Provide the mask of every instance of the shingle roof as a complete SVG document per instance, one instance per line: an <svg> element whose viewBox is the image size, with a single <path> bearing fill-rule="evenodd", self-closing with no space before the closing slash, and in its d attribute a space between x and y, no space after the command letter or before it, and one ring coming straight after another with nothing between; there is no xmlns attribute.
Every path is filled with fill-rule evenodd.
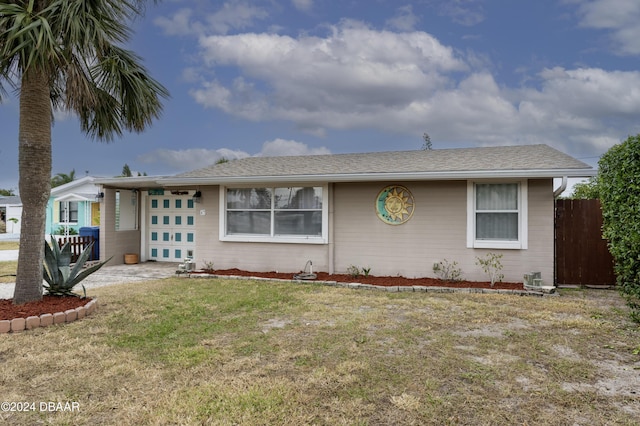
<svg viewBox="0 0 640 426"><path fill-rule="evenodd" d="M589 176L593 174L592 167L547 145L510 146L406 151L304 156L262 157L250 157L213 165L174 176L167 179L176 183L180 180L187 181L227 181L235 179L303 177L307 176L324 177L329 181L338 176L343 180L360 175L383 177L389 175L404 175L408 178L420 176L424 179L430 176L460 175L502 173L516 172L525 176L529 171L531 176L559 176L569 174L575 176Z"/></svg>
<svg viewBox="0 0 640 426"><path fill-rule="evenodd" d="M0 196L0 205L20 205L22 204L21 200L19 196Z"/></svg>

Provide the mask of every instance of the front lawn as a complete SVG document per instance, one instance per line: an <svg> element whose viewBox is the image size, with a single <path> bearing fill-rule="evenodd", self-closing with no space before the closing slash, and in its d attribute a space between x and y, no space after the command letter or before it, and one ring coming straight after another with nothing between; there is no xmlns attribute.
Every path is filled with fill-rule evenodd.
<svg viewBox="0 0 640 426"><path fill-rule="evenodd" d="M0 392L4 401L77 403L78 411L0 412L0 421L11 425L54 424L304 425L369 425L392 424L441 425L589 424L632 425L640 418L640 330L628 321L626 304L615 291L562 290L559 297L530 297L478 294L392 293L301 284L233 280L172 278L164 280L111 286L88 291L98 298L99 310L92 316L73 323L0 336Z"/></svg>

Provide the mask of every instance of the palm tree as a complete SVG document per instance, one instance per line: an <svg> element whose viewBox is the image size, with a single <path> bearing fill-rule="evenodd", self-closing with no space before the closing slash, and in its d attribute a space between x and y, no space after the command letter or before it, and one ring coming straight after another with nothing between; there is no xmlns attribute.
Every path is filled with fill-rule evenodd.
<svg viewBox="0 0 640 426"><path fill-rule="evenodd" d="M69 183L75 180L75 169L73 169L69 174L61 173L56 174L52 179L51 177L51 188L63 185L67 183Z"/></svg>
<svg viewBox="0 0 640 426"><path fill-rule="evenodd" d="M129 40L128 20L142 15L145 0L5 0L0 3L0 94L4 93L3 82L19 92L19 187L23 208L18 265L13 304L19 304L42 299L45 210L50 193L52 112L54 108L75 112L79 118L81 129L91 137L108 142L125 131L141 132L160 114L162 107L160 99L169 95L166 89L147 74L138 55L120 46Z"/></svg>

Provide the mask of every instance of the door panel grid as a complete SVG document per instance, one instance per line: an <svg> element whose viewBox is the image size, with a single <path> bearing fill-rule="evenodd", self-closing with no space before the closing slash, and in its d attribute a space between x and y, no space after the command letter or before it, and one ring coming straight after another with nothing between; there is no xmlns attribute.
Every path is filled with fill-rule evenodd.
<svg viewBox="0 0 640 426"><path fill-rule="evenodd" d="M151 260L171 262L181 262L187 257L193 257L195 246L195 204L189 195L168 195L154 195L149 197L148 207L148 258Z"/></svg>

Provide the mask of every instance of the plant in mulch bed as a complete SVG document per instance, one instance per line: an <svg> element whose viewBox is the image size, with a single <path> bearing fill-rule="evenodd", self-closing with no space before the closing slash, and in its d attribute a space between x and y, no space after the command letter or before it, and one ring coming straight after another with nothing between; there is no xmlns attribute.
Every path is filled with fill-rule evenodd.
<svg viewBox="0 0 640 426"><path fill-rule="evenodd" d="M204 272L212 274L214 273L214 262L212 261L204 261L203 264L203 268L202 268Z"/></svg>
<svg viewBox="0 0 640 426"><path fill-rule="evenodd" d="M458 267L458 263L456 261L450 262L446 259L445 260L433 264L433 270L436 275L442 280L446 282L455 281L461 280L462 274L462 270Z"/></svg>
<svg viewBox="0 0 640 426"><path fill-rule="evenodd" d="M361 272L360 268L358 266L354 265L350 265L347 269L347 274L353 278L357 278L360 276Z"/></svg>
<svg viewBox="0 0 640 426"><path fill-rule="evenodd" d="M487 253L485 257L476 257L476 264L480 265L483 270L488 276L490 278L491 288L493 288L496 282L500 282L504 279L504 275L501 272L503 266L500 259L504 256L501 254Z"/></svg>
<svg viewBox="0 0 640 426"><path fill-rule="evenodd" d="M111 258L83 270L84 264L90 255L94 242L87 245L72 268L71 261L72 256L70 243L66 242L61 249L52 235L51 240L51 245L45 242L45 255L43 273L43 278L47 282L44 286L48 294L59 296L78 296L71 291L74 287L88 276L99 269L111 259ZM82 285L84 296L86 298L86 289Z"/></svg>

